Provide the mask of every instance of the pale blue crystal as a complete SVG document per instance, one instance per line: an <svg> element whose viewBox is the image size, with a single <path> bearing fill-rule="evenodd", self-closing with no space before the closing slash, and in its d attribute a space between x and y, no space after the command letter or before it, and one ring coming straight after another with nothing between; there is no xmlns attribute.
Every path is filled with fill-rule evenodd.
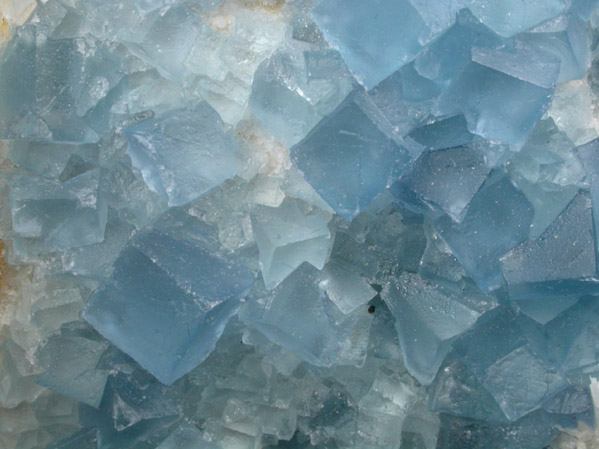
<svg viewBox="0 0 599 449"><path fill-rule="evenodd" d="M105 341L96 341L82 337L65 335L51 337L38 354L37 357L46 372L37 378L37 384L63 394L93 407L98 407L101 401L108 376L108 371L96 368L102 355L108 348L109 344Z"/></svg>
<svg viewBox="0 0 599 449"><path fill-rule="evenodd" d="M431 393L429 397L429 407L434 411L440 413L446 413L456 416L503 423L506 419L497 402L483 386L479 379L472 374L466 365L455 353L451 353L444 361L431 388Z"/></svg>
<svg viewBox="0 0 599 449"><path fill-rule="evenodd" d="M591 63L591 45L587 31L585 22L576 16L564 17L557 26L546 30L542 28L537 32L533 32L524 34L520 37L523 41L542 52L547 52L555 55L560 61L560 70L557 82L560 83L584 78L585 75Z"/></svg>
<svg viewBox="0 0 599 449"><path fill-rule="evenodd" d="M466 64L464 64L441 96L437 106L439 114L450 115L461 113L465 115L469 127L472 132L492 141L500 141L521 148L535 124L542 116L548 108L552 98L554 86L558 78L560 64L558 60L548 53L542 53L520 42L516 42L515 47L498 49L483 47L472 47Z"/></svg>
<svg viewBox="0 0 599 449"><path fill-rule="evenodd" d="M239 299L246 294L253 280L251 274L244 268L186 241L176 239L157 231L148 231L137 235L115 262L113 281L97 292L90 300L84 312L84 318L102 334L147 369L163 383L169 384L188 372L209 355L229 319L239 307ZM146 329L153 329L149 335Z"/></svg>
<svg viewBox="0 0 599 449"><path fill-rule="evenodd" d="M599 332L596 323L599 312L599 304L596 297L587 296L549 322L545 327L548 333L548 346L552 357L562 368L565 373L592 366L598 362L597 344Z"/></svg>
<svg viewBox="0 0 599 449"><path fill-rule="evenodd" d="M446 216L442 217L435 223L435 227L456 257L483 290L487 291L500 287L503 282L500 270L499 258L527 238L533 215L532 206L521 192L515 188L508 176L494 171L474 197L468 206L461 222L457 223Z"/></svg>
<svg viewBox="0 0 599 449"><path fill-rule="evenodd" d="M575 304L580 299L575 296L558 296L556 297L542 297L518 301L518 307L521 312L527 315L543 325L547 323L564 311Z"/></svg>
<svg viewBox="0 0 599 449"><path fill-rule="evenodd" d="M157 117L148 119L127 128L125 132L129 143L127 151L132 160L133 165L140 170L149 188L166 199L170 206L178 206L193 200L235 175L241 169L243 161L236 142L225 126L216 112L205 102L182 109L174 110Z"/></svg>
<svg viewBox="0 0 599 449"><path fill-rule="evenodd" d="M524 147L510 159L508 166L515 182L534 206L535 214L531 227L530 238L535 238L541 235L574 197L579 189L576 184L583 178L584 172L573 151L574 145L566 135L558 130L553 120L541 120L534 129Z"/></svg>
<svg viewBox="0 0 599 449"><path fill-rule="evenodd" d="M365 88L370 89L414 58L433 37L451 25L459 8L459 1L445 0L431 8L430 2L403 0L398 2L389 0L379 0L369 3L355 3L348 6L339 0L322 0L312 12L312 17L332 47L338 49L350 70L356 78ZM368 39L361 39L356 36L368 36Z"/></svg>
<svg viewBox="0 0 599 449"><path fill-rule="evenodd" d="M445 33L425 48L419 56L414 60L414 66L417 72L426 77L445 87L452 81L466 62L470 60L472 47L497 48L507 43L505 40L486 27L467 10L462 10L457 17L456 23Z"/></svg>
<svg viewBox="0 0 599 449"><path fill-rule="evenodd" d="M277 287L266 295L248 303L241 311L241 318L274 342L290 350L303 359L317 366L331 366L337 358L357 319L357 315L344 315L328 297L325 290L324 278L320 271L305 262L289 276Z"/></svg>
<svg viewBox="0 0 599 449"><path fill-rule="evenodd" d="M589 185L589 192L593 208L592 211L595 236L598 236L599 218L599 140L596 139L588 143L577 148L576 152L583 165L586 175L586 180Z"/></svg>
<svg viewBox="0 0 599 449"><path fill-rule="evenodd" d="M515 297L524 296L567 294L577 287L583 291L585 282L594 285L597 272L593 221L590 197L587 192L581 191L577 195L541 236L534 240L528 240L512 250L501 259L502 271L507 283L511 295Z"/></svg>
<svg viewBox="0 0 599 449"><path fill-rule="evenodd" d="M473 374L493 397L507 418L511 421L517 420L539 407L543 401L562 389L566 384L561 371L554 367L545 347L545 340L540 326L528 319L518 315L506 308L499 308L487 314L471 331L461 336L454 346L457 352Z"/></svg>
<svg viewBox="0 0 599 449"><path fill-rule="evenodd" d="M421 149L419 145L412 143L397 142L378 126L376 115L380 113L364 94L357 92L351 94L331 115L321 121L304 140L292 148L292 158L295 164L303 173L306 179L329 205L342 217L348 220L354 217L393 182L413 159ZM381 124L384 130L386 124Z"/></svg>
<svg viewBox="0 0 599 449"><path fill-rule="evenodd" d="M386 286L382 293L384 299L396 320L396 325L406 365L411 374L423 384L431 384L443 360L450 349L451 340L472 326L482 313L497 305L491 298L485 298L483 294L475 288L470 288L466 291L444 287L422 279L417 275L404 273L395 281Z"/></svg>
<svg viewBox="0 0 599 449"><path fill-rule="evenodd" d="M18 141L12 143L9 155L10 160L18 166L29 170L38 175L50 178L64 178L60 181L65 181L67 177L67 167L73 162L74 157L88 165L85 167L89 170L93 164L97 163L98 159L99 147L93 144L73 145L68 145L63 143L26 141ZM68 176L70 178L75 176Z"/></svg>
<svg viewBox="0 0 599 449"><path fill-rule="evenodd" d="M2 118L0 122L0 135L4 138L29 138L62 142L95 142L99 140L99 134L87 122L85 115L90 108L96 105L124 75L119 61L111 55L111 51L92 39L79 38L61 39L43 39L32 28L24 28L2 57L0 76L5 87L2 99ZM92 49L95 53L94 59L83 56Z"/></svg>
<svg viewBox="0 0 599 449"><path fill-rule="evenodd" d="M317 49L297 44L287 51L280 51L260 65L255 73L250 100L250 107L253 113L272 134L284 145L291 146L298 142L325 116L332 112L353 88L352 78L338 53L328 49Z"/></svg>
<svg viewBox="0 0 599 449"><path fill-rule="evenodd" d="M97 449L97 433L96 429L84 429L61 441L48 447L48 449Z"/></svg>
<svg viewBox="0 0 599 449"><path fill-rule="evenodd" d="M327 225L328 217L317 209L313 210L302 211L299 207L307 207L296 200L286 198L280 206L276 208L258 205L252 208L252 227L254 235L260 254L260 266L266 288L273 288L304 262L308 262L318 269L322 269L328 256L331 243L331 235Z"/></svg>
<svg viewBox="0 0 599 449"><path fill-rule="evenodd" d="M171 433L169 437L160 444L156 449L217 449L217 446L207 441L203 438L202 433L197 427L190 425L182 425Z"/></svg>
<svg viewBox="0 0 599 449"><path fill-rule="evenodd" d="M12 208L13 231L21 239L33 240L36 248L40 252L84 246L100 242L104 239L104 235L107 217L107 206L99 191L101 173L97 168L63 182L34 176L21 176L12 183L10 197Z"/></svg>
<svg viewBox="0 0 599 449"><path fill-rule="evenodd" d="M433 151L424 152L413 165L410 171L403 176L399 182L402 188L410 190L423 202L434 208L440 208L455 221L460 222L467 207L486 179L491 169L487 166L483 150L472 146L456 146L456 147Z"/></svg>
<svg viewBox="0 0 599 449"><path fill-rule="evenodd" d="M599 378L599 276L597 264L599 213L599 144L592 115L597 89L598 0L42 0L11 0L2 2L0 74L0 447L10 449L311 449L543 449L587 443L594 421L594 378Z"/></svg>
<svg viewBox="0 0 599 449"><path fill-rule="evenodd" d="M467 3L469 9L486 25L502 36L508 37L527 30L566 11L570 2L562 0L548 0L544 1L530 0L508 0L500 2L490 2L474 0L469 0Z"/></svg>
<svg viewBox="0 0 599 449"><path fill-rule="evenodd" d="M182 5L175 5L167 9L165 13L157 16L139 43L129 43L129 47L132 53L156 68L165 78L178 82L182 82L187 74L184 64L192 48L195 37L199 34L202 24L198 19L189 9ZM139 32L138 36L143 35Z"/></svg>

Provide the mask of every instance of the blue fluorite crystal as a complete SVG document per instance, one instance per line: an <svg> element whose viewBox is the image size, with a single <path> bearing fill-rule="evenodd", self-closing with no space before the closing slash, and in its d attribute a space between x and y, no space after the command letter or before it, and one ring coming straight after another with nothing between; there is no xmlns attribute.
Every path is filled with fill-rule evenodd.
<svg viewBox="0 0 599 449"><path fill-rule="evenodd" d="M188 372L208 356L228 321L239 306L239 299L246 294L253 281L251 274L245 269L205 249L157 231L148 231L137 235L121 253L115 263L113 281L92 296L83 316L102 334L165 383L169 384Z"/></svg>
<svg viewBox="0 0 599 449"><path fill-rule="evenodd" d="M457 223L445 215L437 219L434 225L455 256L483 290L490 290L500 287L503 281L500 271L500 257L527 238L533 214L533 208L526 198L511 182L508 176L499 172L493 172L473 198L469 205L461 222Z"/></svg>
<svg viewBox="0 0 599 449"><path fill-rule="evenodd" d="M424 384L429 384L433 379L450 348L450 341L472 326L482 314L496 305L491 298L487 299L475 289L469 288L467 296L462 289L457 291L425 281L418 276L405 273L394 282L387 286L383 293L385 300L396 320L396 325L407 368L414 377Z"/></svg>
<svg viewBox="0 0 599 449"><path fill-rule="evenodd" d="M599 0L4 0L0 7L0 449L567 449L596 447L599 385L599 127L595 118L599 93Z"/></svg>
<svg viewBox="0 0 599 449"><path fill-rule="evenodd" d="M70 248L101 242L104 238L107 216L107 206L99 191L101 172L96 168L62 182L57 180L28 175L18 177L12 184L10 199L12 207L13 230L20 241L32 241L39 252Z"/></svg>
<svg viewBox="0 0 599 449"><path fill-rule="evenodd" d="M149 187L168 201L169 206L179 206L195 199L236 174L242 168L242 158L236 142L226 129L217 113L206 102L185 108L171 111L162 116L149 119L128 127L125 131L129 143L127 152L134 166L139 169Z"/></svg>
<svg viewBox="0 0 599 449"><path fill-rule="evenodd" d="M396 179L420 151L420 146L412 142L396 141L395 136L386 134L385 123L377 123L378 110L365 95L360 92L351 93L337 109L315 126L308 136L292 149L292 156L296 165L325 201L342 217L348 220L353 218Z"/></svg>
<svg viewBox="0 0 599 449"><path fill-rule="evenodd" d="M460 6L460 2L455 0L444 0L434 6L426 1L401 0L397 2L389 0L378 0L368 3L354 3L347 5L338 0L324 0L313 10L312 15L331 46L338 49L357 80L366 88L370 89L416 56L433 37L451 25ZM365 40L357 36L369 36Z"/></svg>

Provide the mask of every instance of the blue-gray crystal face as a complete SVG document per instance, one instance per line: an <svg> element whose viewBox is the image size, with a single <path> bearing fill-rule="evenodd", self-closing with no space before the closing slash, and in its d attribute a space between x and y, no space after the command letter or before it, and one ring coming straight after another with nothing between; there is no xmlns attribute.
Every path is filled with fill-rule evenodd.
<svg viewBox="0 0 599 449"><path fill-rule="evenodd" d="M303 140L292 148L292 157L295 164L303 173L306 179L329 205L343 218L350 220L371 203L374 198L385 191L392 181L396 179L413 159L419 148L418 144L398 142L377 123L377 116L380 112L370 99L358 92L350 95L331 115L319 122Z"/></svg>
<svg viewBox="0 0 599 449"><path fill-rule="evenodd" d="M115 261L113 280L93 295L84 312L83 317L103 335L163 382L169 384L185 374L206 358L212 350L228 321L239 307L239 299L246 294L253 281L253 277L246 269L216 255L207 250L157 231L148 231L137 235Z"/></svg>
<svg viewBox="0 0 599 449"><path fill-rule="evenodd" d="M58 249L64 249L88 245L103 241L107 220L107 205L100 192L101 172L96 169L81 174L63 182L58 180L29 175L19 177L12 183L10 197L13 227L16 237L15 245L27 241L32 242L39 252L48 252Z"/></svg>
<svg viewBox="0 0 599 449"><path fill-rule="evenodd" d="M599 440L599 122L599 0L0 0L0 449L592 449Z"/></svg>

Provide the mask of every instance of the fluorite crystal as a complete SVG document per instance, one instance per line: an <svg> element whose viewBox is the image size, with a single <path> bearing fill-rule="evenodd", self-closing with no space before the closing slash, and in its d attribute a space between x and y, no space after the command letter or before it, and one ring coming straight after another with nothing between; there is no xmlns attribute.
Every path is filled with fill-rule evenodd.
<svg viewBox="0 0 599 449"><path fill-rule="evenodd" d="M591 449L599 447L599 119L599 0L3 0L0 9L0 449Z"/></svg>

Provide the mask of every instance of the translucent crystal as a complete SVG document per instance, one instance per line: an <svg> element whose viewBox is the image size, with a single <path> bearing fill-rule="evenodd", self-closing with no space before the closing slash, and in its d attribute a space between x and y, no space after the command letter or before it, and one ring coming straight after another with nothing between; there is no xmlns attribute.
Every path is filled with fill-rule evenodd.
<svg viewBox="0 0 599 449"><path fill-rule="evenodd" d="M327 224L327 214L316 209L303 211L299 208L303 206L295 200L287 199L278 207L256 206L252 209L252 226L254 234L260 253L260 261L263 278L267 288L275 287L282 281L294 270L304 262L308 262L317 268L322 269L328 256L331 242L331 236Z"/></svg>
<svg viewBox="0 0 599 449"><path fill-rule="evenodd" d="M247 303L241 313L242 319L265 335L274 342L289 349L303 359L317 366L331 366L339 356L340 351L356 323L359 313L345 316L328 297L319 270L305 262L289 276L276 288L266 296Z"/></svg>
<svg viewBox="0 0 599 449"><path fill-rule="evenodd" d="M95 142L99 140L99 136L86 121L84 116L87 111L105 96L110 88L115 86L122 76L122 71L118 60L111 55L109 49L104 48L91 39L78 38L64 39L43 39L32 27L22 29L2 58L0 77L10 92L3 93L2 102L3 118L0 124L0 135L5 138L29 138L67 142ZM84 57L91 52L97 53L93 59ZM94 87L83 89L83 85Z"/></svg>
<svg viewBox="0 0 599 449"><path fill-rule="evenodd" d="M527 238L533 215L532 207L523 194L514 187L507 176L494 171L473 198L468 207L461 223L455 223L448 217L441 217L435 224L436 229L460 262L484 291L499 287L503 281L500 272L499 258L512 248Z"/></svg>
<svg viewBox="0 0 599 449"><path fill-rule="evenodd" d="M591 58L589 37L586 30L586 27L581 19L575 16L568 18L560 16L561 19L557 26L546 29L541 28L537 32L533 32L522 35L522 40L542 51L551 53L560 59L560 73L557 81L560 83L584 78L585 74L589 67Z"/></svg>
<svg viewBox="0 0 599 449"><path fill-rule="evenodd" d="M590 196L585 192L580 191L577 195L540 237L524 242L502 258L502 271L512 295L538 295L548 291L552 294L562 292L567 293L579 282L594 278L597 273L593 221Z"/></svg>
<svg viewBox="0 0 599 449"><path fill-rule="evenodd" d="M245 295L254 278L247 270L188 242L176 239L157 231L149 231L137 235L133 241L120 255L115 264L113 281L95 293L85 309L84 316L98 331L135 359L164 383L170 384L193 368L209 355L228 320L239 306L238 299ZM149 327L155 329L151 337L144 332ZM197 275L196 267L202 267L201 276ZM167 319L164 312L169 310Z"/></svg>
<svg viewBox="0 0 599 449"><path fill-rule="evenodd" d="M470 288L467 292L448 289L423 280L417 275L405 273L392 284L385 287L382 295L396 319L396 325L406 365L411 374L423 384L430 384L450 348L451 340L473 325L481 314L496 305L491 298L487 299L475 289Z"/></svg>
<svg viewBox="0 0 599 449"><path fill-rule="evenodd" d="M550 54L541 53L517 41L513 48L496 49L487 47L472 47L467 63L463 65L439 100L438 113L451 115L461 113L465 115L470 129L475 133L491 141L500 141L514 146L518 148L522 146L535 123L539 120L549 107L560 66L559 61ZM534 70L530 70L530 61L534 59ZM505 98L507 91L511 97Z"/></svg>
<svg viewBox="0 0 599 449"><path fill-rule="evenodd" d="M250 104L253 113L278 140L287 146L291 146L303 139L319 120L333 111L352 89L352 79L338 53L330 50L324 50L297 45L288 51L280 51L267 60L257 69L254 79Z"/></svg>
<svg viewBox="0 0 599 449"><path fill-rule="evenodd" d="M125 130L129 145L127 150L134 166L140 170L145 181L152 190L168 200L169 205L174 206L181 205L193 200L235 175L241 169L242 159L236 143L225 127L217 113L205 102L188 108L171 111L161 116L149 119L133 125Z"/></svg>
<svg viewBox="0 0 599 449"><path fill-rule="evenodd" d="M102 398L108 375L108 371L96 369L101 356L108 348L108 343L104 341L97 341L75 336L55 336L50 338L38 354L38 358L45 372L37 378L38 384L94 407L98 407Z"/></svg>
<svg viewBox="0 0 599 449"><path fill-rule="evenodd" d="M490 169L486 163L484 153L476 148L465 146L456 147L423 153L413 165L410 171L403 176L400 181L402 188L408 189L418 196L420 200L433 206L440 208L454 220L460 222L466 208L488 176ZM446 194L451 191L451 195Z"/></svg>
<svg viewBox="0 0 599 449"><path fill-rule="evenodd" d="M157 449L210 449L218 447L202 438L202 432L194 426L188 425L181 425L179 428L172 432L170 436L159 445Z"/></svg>
<svg viewBox="0 0 599 449"><path fill-rule="evenodd" d="M370 4L355 4L348 6L337 0L323 0L312 12L312 16L332 48L338 48L347 65L357 79L365 88L370 89L415 57L434 36L450 26L460 5L459 1L451 0L445 1L430 8L429 2L404 0L397 2L383 0ZM355 35L370 37L359 41ZM398 25L401 33L393 33Z"/></svg>
<svg viewBox="0 0 599 449"><path fill-rule="evenodd" d="M493 3L470 0L467 7L486 25L502 36L510 36L529 29L566 11L569 2L561 0L552 0L540 2L533 0L510 0L499 3Z"/></svg>
<svg viewBox="0 0 599 449"><path fill-rule="evenodd" d="M596 419L599 396L599 275L597 271L599 180L598 66L599 0L138 0L0 0L0 449L22 449L589 449L599 442Z"/></svg>
<svg viewBox="0 0 599 449"><path fill-rule="evenodd" d="M560 371L552 365L552 359L548 355L540 326L524 317L517 315L506 308L498 308L485 315L470 332L466 332L453 346L470 371L481 383L482 387L491 394L507 418L513 422L540 406L543 401L564 387L565 381Z"/></svg>
<svg viewBox="0 0 599 449"><path fill-rule="evenodd" d="M16 179L12 184L10 196L12 207L13 231L22 239L33 240L38 252L46 252L58 249L72 248L101 242L104 238L107 215L107 207L103 198L99 195L100 171L96 169L88 171L63 182L34 176L23 176Z"/></svg>
<svg viewBox="0 0 599 449"><path fill-rule="evenodd" d="M421 149L418 145L398 143L378 127L375 109L367 99L359 92L350 95L331 115L321 121L304 140L292 148L292 158L296 166L303 172L306 179L329 205L343 218L350 220L364 208L394 180Z"/></svg>
<svg viewBox="0 0 599 449"><path fill-rule="evenodd" d="M559 131L552 119L540 121L533 131L524 147L510 159L508 166L515 182L534 206L535 214L531 227L531 239L540 236L555 219L578 192L577 184L584 178L584 171L574 152L574 145L565 133Z"/></svg>

